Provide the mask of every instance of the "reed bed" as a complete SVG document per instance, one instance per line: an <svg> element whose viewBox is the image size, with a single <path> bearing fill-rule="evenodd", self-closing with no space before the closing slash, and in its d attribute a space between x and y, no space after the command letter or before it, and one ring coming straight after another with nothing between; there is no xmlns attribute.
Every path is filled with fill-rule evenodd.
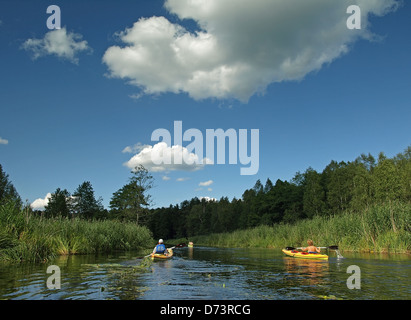
<svg viewBox="0 0 411 320"><path fill-rule="evenodd" d="M89 221L76 218L72 219L59 217L46 219L35 216L26 215L21 209L15 207L13 202L0 206L0 261L44 261L59 255L99 253L117 250L132 250L146 248L153 245L152 233L144 226L138 226L134 223L125 223L113 220L95 221Z"/></svg>
<svg viewBox="0 0 411 320"><path fill-rule="evenodd" d="M391 202L383 204L374 205L361 212L346 212L342 214L333 216L317 216L312 219L302 220L294 224L278 224L271 226L262 225L254 228L226 233L197 236L188 239L198 245L226 247L251 247L282 248L286 246L306 246L307 239L312 239L315 245L321 246L338 245L341 251L407 253L411 253L411 204L396 202Z"/></svg>

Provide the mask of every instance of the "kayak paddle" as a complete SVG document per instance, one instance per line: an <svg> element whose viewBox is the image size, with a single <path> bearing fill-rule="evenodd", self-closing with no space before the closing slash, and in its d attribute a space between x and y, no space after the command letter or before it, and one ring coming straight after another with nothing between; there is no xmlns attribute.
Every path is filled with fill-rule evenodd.
<svg viewBox="0 0 411 320"><path fill-rule="evenodd" d="M332 246L324 247L320 247L318 248L325 249L338 250L338 246L334 245ZM292 247L287 247L284 249L289 250L302 249L305 247L296 247L298 248Z"/></svg>
<svg viewBox="0 0 411 320"><path fill-rule="evenodd" d="M340 259L345 258L340 254L339 249L339 247L335 245L331 245L333 246L324 247L320 247L318 248L325 249L335 250L337 254L337 258ZM289 250L303 249L303 247L296 247L298 248L291 247L287 247L284 249Z"/></svg>

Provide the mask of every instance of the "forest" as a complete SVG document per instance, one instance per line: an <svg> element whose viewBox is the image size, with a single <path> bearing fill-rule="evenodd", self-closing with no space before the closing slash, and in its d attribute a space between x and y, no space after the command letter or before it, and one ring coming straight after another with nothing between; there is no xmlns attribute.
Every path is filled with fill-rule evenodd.
<svg viewBox="0 0 411 320"><path fill-rule="evenodd" d="M381 247L382 252L394 244L402 252L410 251L411 220L411 145L404 151L389 159L383 152L376 157L363 154L352 161L342 162L331 161L320 173L310 167L303 172L297 172L290 181L276 180L274 184L269 177L263 184L259 179L252 188L245 190L240 198L229 199L225 197L212 201L196 197L168 207L151 208L151 191L154 180L148 170L141 166L135 168L126 184L112 195L108 209L103 207L101 198L96 198L92 185L89 181L82 182L72 193L65 189L58 188L51 196L44 210L33 210L28 203L23 204L20 196L0 164L0 259L5 260L39 260L58 254L86 253L124 249L139 249L151 246L155 238L178 239L220 234L227 235L236 233L246 247L253 241L264 246L272 246L272 240L261 242L265 238L284 233L277 241L279 245L286 240L291 243L313 234L315 228L320 235L324 229L317 229L318 225L325 225L335 229L330 237L336 240L344 234L347 246ZM231 243L230 237L213 236L214 240L220 238L223 243ZM303 237L300 230L306 230ZM358 239L353 240L356 233Z"/></svg>
<svg viewBox="0 0 411 320"><path fill-rule="evenodd" d="M259 226L271 226L279 224L294 224L305 219L311 219L315 217L330 217L340 215L348 211L358 214L372 206L390 203L396 203L411 204L411 145L404 151L391 158L386 157L382 151L376 158L370 154L362 154L353 161L345 162L331 161L320 173L310 167L303 172L297 172L291 181L276 180L274 184L269 177L264 184L258 179L253 187L244 191L240 199L235 198L230 201L226 196L214 202L196 198L184 201L180 204L150 210L150 218L147 223L155 238L176 239L218 233L224 233L253 228Z"/></svg>

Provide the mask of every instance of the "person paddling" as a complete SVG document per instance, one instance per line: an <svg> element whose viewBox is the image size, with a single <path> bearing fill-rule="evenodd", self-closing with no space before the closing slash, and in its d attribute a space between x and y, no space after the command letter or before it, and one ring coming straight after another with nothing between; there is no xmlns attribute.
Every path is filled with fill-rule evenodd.
<svg viewBox="0 0 411 320"><path fill-rule="evenodd" d="M163 242L163 239L159 239L158 243L155 247L153 251L153 254L167 254L167 251L165 246Z"/></svg>
<svg viewBox="0 0 411 320"><path fill-rule="evenodd" d="M308 251L308 253L320 253L320 249L319 247L315 247L312 240L310 239L307 240L308 247L300 249L303 251Z"/></svg>

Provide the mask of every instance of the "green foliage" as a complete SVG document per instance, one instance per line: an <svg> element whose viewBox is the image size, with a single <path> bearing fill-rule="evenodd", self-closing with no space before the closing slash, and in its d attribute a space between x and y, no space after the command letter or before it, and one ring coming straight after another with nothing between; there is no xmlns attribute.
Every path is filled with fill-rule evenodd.
<svg viewBox="0 0 411 320"><path fill-rule="evenodd" d="M21 199L15 188L9 179L9 175L4 172L2 167L0 163L0 205L1 205L9 201L13 201L19 207L22 203Z"/></svg>
<svg viewBox="0 0 411 320"><path fill-rule="evenodd" d="M0 206L0 260L19 261L43 261L58 255L95 253L100 252L107 252L113 250L128 250L145 248L153 244L151 233L146 227L138 226L134 223L124 223L117 221L106 220L102 221L92 220L86 220L78 218L70 218L59 216L48 218L32 215L28 217L27 212L17 209L13 201Z"/></svg>
<svg viewBox="0 0 411 320"><path fill-rule="evenodd" d="M334 216L316 216L312 219L301 220L294 224L276 224L272 226L260 226L244 230L239 230L229 233L224 233L195 236L188 238L197 245L202 245L226 247L252 247L283 248L287 246L305 246L307 239L312 239L316 245L321 246L337 245L344 251L362 251L408 253L411 251L411 204L396 202L380 205L373 205L360 214L350 211Z"/></svg>
<svg viewBox="0 0 411 320"><path fill-rule="evenodd" d="M96 200L91 182L87 181L80 184L73 194L65 189L64 190L57 188L55 192L51 194L49 201L45 208L44 213L45 217L49 218L54 217L76 217L85 219L102 218L106 218L105 211L101 203L103 199Z"/></svg>
<svg viewBox="0 0 411 320"><path fill-rule="evenodd" d="M135 221L137 224L146 222L145 219L149 213L147 208L151 201L151 197L147 192L153 187L153 178L145 168L141 164L132 171L133 176L129 179L129 183L124 186L114 193L110 202L111 215L120 220Z"/></svg>
<svg viewBox="0 0 411 320"><path fill-rule="evenodd" d="M62 190L58 187L55 192L51 194L51 198L45 208L45 217L58 217L56 216L64 217L68 217L72 215L73 209L71 199L71 195L66 189Z"/></svg>
<svg viewBox="0 0 411 320"><path fill-rule="evenodd" d="M260 226L270 226L299 224L298 233L289 233L301 242L308 233L301 232L311 219L320 222L319 218L327 219L334 216L337 225L343 224L343 230L350 230L355 234L359 234L358 226L367 225L362 230L364 246L374 246L381 231L381 225L386 225L393 221L390 239L408 231L404 228L397 228L397 219L404 220L404 215L395 218L395 212L385 209L391 205L398 209L402 205L409 205L411 201L411 146L390 160L381 152L377 162L372 155L363 154L352 162L341 162L331 161L321 173L309 168L303 173L298 172L290 182L279 180L274 184L268 179L264 186L259 179L253 188L244 191L241 199L234 199L230 202L226 197L216 201L201 201L197 198L185 201L179 206L153 209L149 226L156 238L180 238L230 232L256 228L261 232ZM339 221L337 217L350 212L348 220L363 217L354 228L352 221ZM357 243L352 233L347 233L347 243ZM238 241L248 241L246 236ZM379 213L378 208L386 208ZM377 219L371 222L366 219ZM369 212L366 216L363 212Z"/></svg>
<svg viewBox="0 0 411 320"><path fill-rule="evenodd" d="M96 200L91 182L87 181L80 184L73 194L73 199L72 201L73 205L73 209L76 215L76 216L89 219L98 216L99 212L103 211L102 199Z"/></svg>
<svg viewBox="0 0 411 320"><path fill-rule="evenodd" d="M303 206L305 213L307 217L311 217L322 214L325 210L326 206L325 199L325 191L322 185L321 180L321 175L311 168L308 168L304 175L304 185Z"/></svg>

